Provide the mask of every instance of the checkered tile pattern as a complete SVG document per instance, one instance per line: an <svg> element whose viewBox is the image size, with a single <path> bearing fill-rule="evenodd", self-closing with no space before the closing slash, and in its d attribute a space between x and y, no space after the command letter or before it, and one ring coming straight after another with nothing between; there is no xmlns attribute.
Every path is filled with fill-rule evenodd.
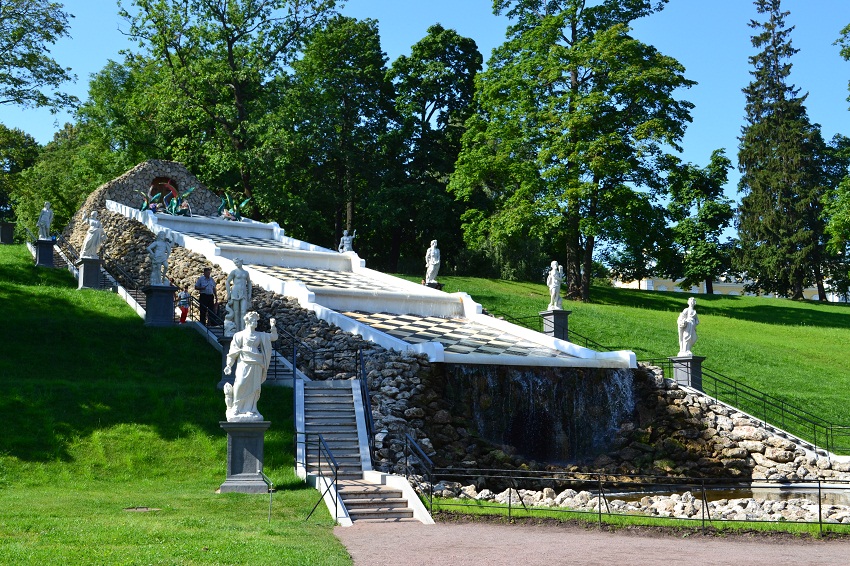
<svg viewBox="0 0 850 566"><path fill-rule="evenodd" d="M474 323L466 319L453 319L381 313L345 312L344 315L411 344L433 341L443 343L446 352L461 354L476 354L544 357L572 357L567 354L526 341L517 336L501 332L490 327Z"/></svg>
<svg viewBox="0 0 850 566"><path fill-rule="evenodd" d="M267 239L251 237L234 236L213 234L193 232L182 232L186 235L201 238L211 239L215 244L240 245L278 249L295 249L290 246L281 242L271 239Z"/></svg>
<svg viewBox="0 0 850 566"><path fill-rule="evenodd" d="M251 268L285 281L302 281L308 288L319 287L332 287L346 289L355 289L373 291L396 291L400 289L389 286L350 272L339 272L330 270L251 265Z"/></svg>

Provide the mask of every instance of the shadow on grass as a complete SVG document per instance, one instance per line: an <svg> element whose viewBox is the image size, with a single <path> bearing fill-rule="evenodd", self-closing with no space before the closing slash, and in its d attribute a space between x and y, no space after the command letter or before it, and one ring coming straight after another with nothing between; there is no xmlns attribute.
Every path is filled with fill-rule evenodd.
<svg viewBox="0 0 850 566"><path fill-rule="evenodd" d="M6 421L0 439L0 453L26 461L69 461L70 445L99 431L125 424L145 425L166 441L185 437L188 431L198 431L211 437L225 436L218 423L225 418L223 393L216 388L220 378L220 355L195 331L187 327L149 328L120 298L107 292L74 289L73 277L70 284L60 270L29 270L22 258L12 258L12 265L0 264L0 304L4 304L4 323L0 328L0 343L5 344L0 361L0 375L4 376L8 392L0 398L0 413L15 416ZM292 392L270 387L264 388L260 408L276 429L292 430ZM292 440L271 445L271 451L291 449Z"/></svg>
<svg viewBox="0 0 850 566"><path fill-rule="evenodd" d="M697 300L697 309L700 314L719 316L751 322L779 325L824 327L829 328L850 328L850 305L842 303L822 303L810 301L792 301L784 299L770 299L741 296L712 295L654 291L643 291L598 287L592 289L592 303L662 311L678 312L685 308L688 297L695 296Z"/></svg>

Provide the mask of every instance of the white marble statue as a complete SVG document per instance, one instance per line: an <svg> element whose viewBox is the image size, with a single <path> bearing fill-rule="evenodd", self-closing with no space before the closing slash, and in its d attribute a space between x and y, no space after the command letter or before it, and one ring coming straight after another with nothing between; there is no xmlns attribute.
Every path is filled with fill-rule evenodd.
<svg viewBox="0 0 850 566"><path fill-rule="evenodd" d="M565 278L563 266L559 265L557 261L552 261L548 276L547 277L547 286L550 292L550 302L546 310L562 310L561 286Z"/></svg>
<svg viewBox="0 0 850 566"><path fill-rule="evenodd" d="M356 236L356 228L350 236L347 230L343 230L343 235L341 238L338 248L338 250L340 253L353 251L353 241Z"/></svg>
<svg viewBox="0 0 850 566"><path fill-rule="evenodd" d="M100 251L105 241L105 232L99 219L97 211L93 211L89 214L83 217L83 221L88 223L89 226L82 246L81 257L84 258L98 259Z"/></svg>
<svg viewBox="0 0 850 566"><path fill-rule="evenodd" d="M232 306L230 303L225 303L225 309L226 313L223 322L223 331L225 336L232 336L237 332L236 323L234 319L234 314Z"/></svg>
<svg viewBox="0 0 850 566"><path fill-rule="evenodd" d="M432 240L425 256L425 265L426 269L425 282L426 284L437 283L436 279L439 271L441 260L440 255L440 251L437 247L437 240Z"/></svg>
<svg viewBox="0 0 850 566"><path fill-rule="evenodd" d="M50 232L52 221L54 217L54 213L52 210L50 202L45 202L43 208L40 213L37 221L38 239L41 240L51 240Z"/></svg>
<svg viewBox="0 0 850 566"><path fill-rule="evenodd" d="M225 283L227 304L232 309L235 331L241 331L244 327L243 319L251 306L252 296L252 286L249 273L243 267L243 262L241 258L234 258L235 269L228 274Z"/></svg>
<svg viewBox="0 0 850 566"><path fill-rule="evenodd" d="M688 307L683 310L680 314L677 321L679 342L679 351L678 356L692 356L691 350L697 339L696 326L700 323L695 308L695 298L691 296L688 300Z"/></svg>
<svg viewBox="0 0 850 566"><path fill-rule="evenodd" d="M165 231L159 231L154 240L147 248L151 262L151 270L150 285L167 285L168 283L166 276L169 258L173 245L170 239L167 238Z"/></svg>
<svg viewBox="0 0 850 566"><path fill-rule="evenodd" d="M236 364L234 384L225 384L224 388L227 422L262 421L264 417L257 411L257 403L260 396L261 386L266 379L267 373L273 354L271 343L278 338L275 318L270 319L271 332L267 333L255 331L259 316L256 312L252 311L244 315L244 329L234 334L227 356L224 374L229 376L232 371L231 367Z"/></svg>

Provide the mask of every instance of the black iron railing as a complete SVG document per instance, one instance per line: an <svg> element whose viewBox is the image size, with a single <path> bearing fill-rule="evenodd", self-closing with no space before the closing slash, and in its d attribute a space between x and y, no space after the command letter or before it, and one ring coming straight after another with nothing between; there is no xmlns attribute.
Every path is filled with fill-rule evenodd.
<svg viewBox="0 0 850 566"><path fill-rule="evenodd" d="M71 245L70 241L61 234L56 236L56 244L60 249L69 265L75 264L80 259L78 251Z"/></svg>
<svg viewBox="0 0 850 566"><path fill-rule="evenodd" d="M275 347L280 354L295 368L311 379L316 380L361 378L362 351L358 348L313 348L299 339L293 334L285 330L278 328L279 337Z"/></svg>
<svg viewBox="0 0 850 566"><path fill-rule="evenodd" d="M334 521L339 515L339 500L337 491L339 466L332 452L321 434L313 434L296 431L296 455L298 446L299 437L303 437L304 455L304 461L300 463L307 472L317 476L317 482L321 479L325 480L324 492L321 485L317 483L320 497L304 521L308 520L323 501L326 495L330 495L334 505ZM315 460L311 460L311 453L315 455Z"/></svg>
<svg viewBox="0 0 850 566"><path fill-rule="evenodd" d="M813 450L818 451L823 450L837 454L850 454L850 426L832 423L804 409L799 408L780 398L771 395L703 366L702 371L702 389L705 394L750 415L761 422L764 427L780 429L810 443ZM676 380L673 365L669 359L640 360L640 363L661 367L665 378Z"/></svg>
<svg viewBox="0 0 850 566"><path fill-rule="evenodd" d="M367 430L370 458L374 460L375 451L374 438L375 434L374 429L374 424L371 407L371 399L367 374L365 368L365 361L362 349L360 352L360 376L359 381L360 387L361 399L365 415L365 425Z"/></svg>
<svg viewBox="0 0 850 566"><path fill-rule="evenodd" d="M429 513L433 513L433 503L434 469L434 464L415 440L409 434L405 433L404 438L404 457L402 461L403 467L403 474L408 481L420 495L424 496L429 508Z"/></svg>
<svg viewBox="0 0 850 566"><path fill-rule="evenodd" d="M488 310L488 313L495 318L502 319L515 325L530 329L542 333L544 329L542 316L538 315L523 317L516 317L497 310Z"/></svg>
<svg viewBox="0 0 850 566"><path fill-rule="evenodd" d="M449 512L475 508L477 512L488 510L495 515L506 515L512 518L522 511L523 516L544 515L550 517L583 515L601 525L605 517L625 516L640 517L642 521L681 520L706 527L720 523L753 522L794 522L794 518L758 518L734 519L710 513L709 500L753 497L752 489L772 489L777 496L781 493L788 494L791 487L788 482L760 480L757 484L721 478L682 478L646 475L615 475L587 473L521 470L437 468L425 465L416 469L412 467L408 479L433 512L434 508ZM850 531L850 525L837 525L835 519L826 520L822 507L827 496L840 498L850 486L850 481L820 480L795 480L793 487L801 497L817 498L817 520L797 521L819 524L821 531L826 523ZM641 514L625 505L629 501L638 501L644 497L679 494L680 498L687 492L691 492L694 511L685 518L684 513ZM569 489L588 492L591 496L582 507L538 506L526 503L527 493L522 494L519 490L541 492L549 487L557 494ZM484 483L493 493L505 493L504 502L477 499L461 493L453 497L445 497L433 489L443 481L464 485ZM416 441L408 437L411 454Z"/></svg>

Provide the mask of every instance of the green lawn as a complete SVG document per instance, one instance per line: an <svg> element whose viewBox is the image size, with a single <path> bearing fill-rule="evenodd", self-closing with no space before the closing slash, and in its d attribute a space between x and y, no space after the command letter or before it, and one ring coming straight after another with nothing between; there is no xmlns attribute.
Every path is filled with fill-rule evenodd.
<svg viewBox="0 0 850 566"><path fill-rule="evenodd" d="M223 395L215 387L220 375L220 356L194 331L187 328L146 328L141 320L116 294L78 289L68 271L35 268L25 246L0 246L0 301L4 321L0 328L0 374L9 387L0 400L0 412L5 415L0 442L0 564L351 564L348 554L332 533L333 522L322 504L309 521L304 521L319 495L293 475L292 391L265 387L259 406L272 425L265 439L266 471L276 485L270 523L268 495L214 494L225 478L226 436L218 424L224 417ZM128 511L142 506L156 511Z"/></svg>
<svg viewBox="0 0 850 566"><path fill-rule="evenodd" d="M850 424L846 409L850 396L850 371L847 367L845 347L850 341L850 304L804 302L758 297L696 295L696 306L700 320L694 354L706 357L705 367L779 398L835 424ZM678 353L676 319L691 294L593 287L590 304L564 300L564 309L573 311L569 319L569 329L611 349L631 350L641 359L665 358ZM447 276L439 278L446 292L467 292L487 310L519 318L534 317L548 305L549 295L545 284Z"/></svg>

